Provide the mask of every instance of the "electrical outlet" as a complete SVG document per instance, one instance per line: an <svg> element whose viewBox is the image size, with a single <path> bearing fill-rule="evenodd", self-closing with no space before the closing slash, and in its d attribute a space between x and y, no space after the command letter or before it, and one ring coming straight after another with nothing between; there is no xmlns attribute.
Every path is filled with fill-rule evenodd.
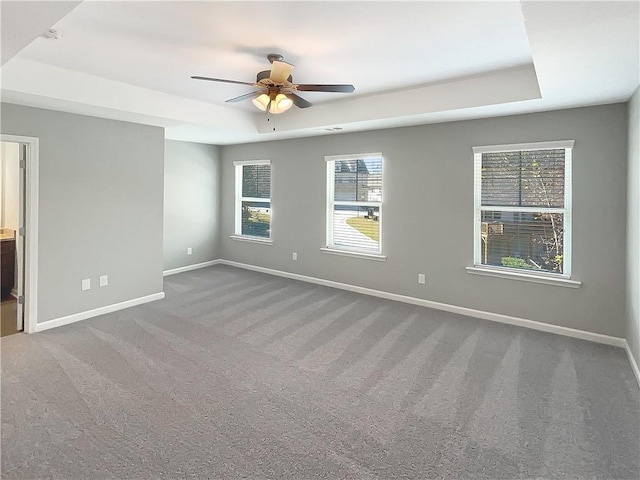
<svg viewBox="0 0 640 480"><path fill-rule="evenodd" d="M424 284L426 283L426 279L425 274L418 274L418 284Z"/></svg>
<svg viewBox="0 0 640 480"><path fill-rule="evenodd" d="M100 283L100 287L108 286L108 275L101 275L99 279Z"/></svg>
<svg viewBox="0 0 640 480"><path fill-rule="evenodd" d="M297 252L293 252L292 255L292 260L296 261L298 260L298 256Z"/></svg>
<svg viewBox="0 0 640 480"><path fill-rule="evenodd" d="M187 255L192 255L192 248L190 247L188 248L187 249Z"/></svg>
<svg viewBox="0 0 640 480"><path fill-rule="evenodd" d="M82 291L84 291L89 290L91 287L91 283L90 279L83 279L82 282L82 287L81 285Z"/></svg>

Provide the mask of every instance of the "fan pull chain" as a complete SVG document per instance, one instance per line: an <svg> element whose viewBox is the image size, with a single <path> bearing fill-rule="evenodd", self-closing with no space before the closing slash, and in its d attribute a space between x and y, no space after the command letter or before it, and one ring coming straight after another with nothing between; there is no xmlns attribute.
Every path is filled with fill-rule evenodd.
<svg viewBox="0 0 640 480"><path fill-rule="evenodd" d="M275 120L273 120L272 127L272 131L276 132L276 127ZM267 116L267 122L271 122L271 117Z"/></svg>

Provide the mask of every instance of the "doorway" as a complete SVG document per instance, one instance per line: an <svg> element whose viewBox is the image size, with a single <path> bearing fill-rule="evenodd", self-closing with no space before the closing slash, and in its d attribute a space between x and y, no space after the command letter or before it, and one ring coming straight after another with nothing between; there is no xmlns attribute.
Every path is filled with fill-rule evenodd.
<svg viewBox="0 0 640 480"><path fill-rule="evenodd" d="M28 333L35 332L37 325L36 309L37 277L36 273L37 259L38 142L38 138L7 135L0 135L0 257L1 269L0 274L1 292L0 333L2 337L24 331Z"/></svg>
<svg viewBox="0 0 640 480"><path fill-rule="evenodd" d="M21 143L7 142L0 142L0 253L1 313L0 336L7 336L23 330L23 316L22 301L24 293L24 238L21 234L24 228L24 185L25 145Z"/></svg>

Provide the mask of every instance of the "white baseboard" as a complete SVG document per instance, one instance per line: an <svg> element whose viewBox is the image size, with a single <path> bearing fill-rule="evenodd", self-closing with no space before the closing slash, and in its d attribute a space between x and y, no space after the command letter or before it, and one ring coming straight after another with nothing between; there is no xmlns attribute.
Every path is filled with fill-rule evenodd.
<svg viewBox="0 0 640 480"><path fill-rule="evenodd" d="M640 385L640 370L626 339L520 318L432 301L338 282L319 278L221 259L215 260L178 268L163 272L164 276L185 272L218 264L222 264L273 275L358 293L435 309L468 316L522 327L614 346L624 348L627 353L633 371ZM36 332L42 331L80 321L105 314L162 299L166 296L163 291L155 294L145 296L83 312L78 313L40 323L36 327Z"/></svg>
<svg viewBox="0 0 640 480"><path fill-rule="evenodd" d="M639 385L640 385L640 369L638 365L637 361L632 352L627 340L624 341L625 344L624 347L628 356L631 366Z"/></svg>
<svg viewBox="0 0 640 480"><path fill-rule="evenodd" d="M614 346L625 348L626 342L624 338L610 336L531 320L446 304L408 296L357 286L309 276L282 271L221 259L218 263L274 275L354 292L377 297L426 307L449 312L473 317L561 335Z"/></svg>
<svg viewBox="0 0 640 480"><path fill-rule="evenodd" d="M36 325L36 333L53 328L73 323L101 315L109 313L127 308L154 301L164 299L165 295L163 291L158 293L136 298L122 302L101 307L94 309L46 321Z"/></svg>
<svg viewBox="0 0 640 480"><path fill-rule="evenodd" d="M163 276L167 276L189 271L207 267L221 263L220 258L215 260L209 261L191 265L177 268L163 271Z"/></svg>

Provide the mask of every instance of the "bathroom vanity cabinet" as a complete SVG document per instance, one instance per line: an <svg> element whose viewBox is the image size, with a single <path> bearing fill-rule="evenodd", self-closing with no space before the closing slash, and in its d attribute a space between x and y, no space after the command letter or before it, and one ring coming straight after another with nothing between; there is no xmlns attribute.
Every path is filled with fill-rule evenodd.
<svg viewBox="0 0 640 480"><path fill-rule="evenodd" d="M3 301L9 295L14 286L15 280L16 250L15 235L3 233L0 237L0 258L1 268L0 272L1 290L1 296Z"/></svg>

